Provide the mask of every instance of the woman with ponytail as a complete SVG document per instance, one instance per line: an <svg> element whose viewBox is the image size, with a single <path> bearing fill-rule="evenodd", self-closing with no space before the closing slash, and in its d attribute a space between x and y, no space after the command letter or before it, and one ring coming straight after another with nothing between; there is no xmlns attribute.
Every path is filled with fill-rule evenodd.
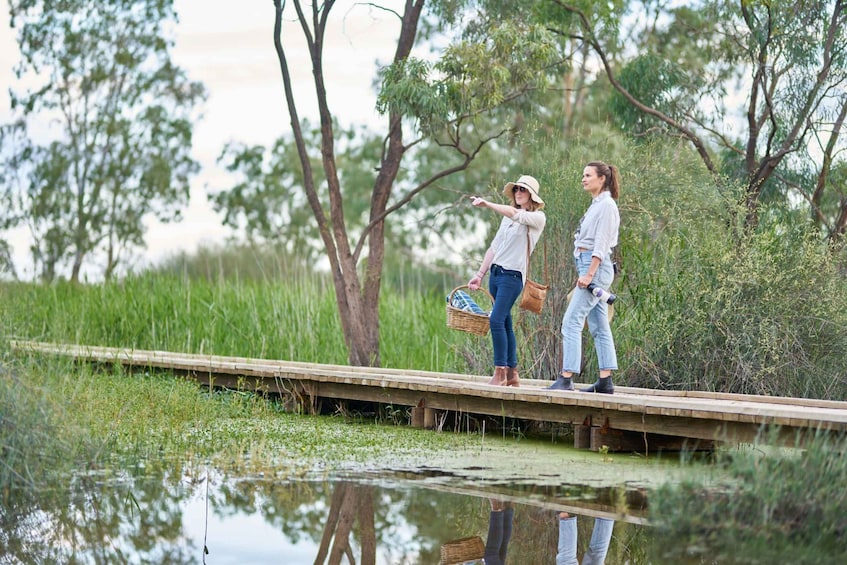
<svg viewBox="0 0 847 565"><path fill-rule="evenodd" d="M616 351L608 317L608 303L593 293L588 287L608 290L614 280L614 268L611 254L618 241L620 218L616 202L620 188L619 174L616 167L599 161L594 161L585 166L582 178L582 189L592 197L592 201L574 236L574 255L578 278L562 322L561 332L563 337L563 359L562 370L556 381L548 389L553 390L574 390L573 375L580 373L582 364L582 334L586 322L593 338L598 360L599 376L596 382L580 391L612 394L614 390L611 373L618 368Z"/></svg>

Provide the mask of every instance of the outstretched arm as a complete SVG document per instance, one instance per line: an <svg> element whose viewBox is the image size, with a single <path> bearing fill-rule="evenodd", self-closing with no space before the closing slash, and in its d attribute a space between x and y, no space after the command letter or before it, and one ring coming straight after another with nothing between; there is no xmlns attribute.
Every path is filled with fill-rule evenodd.
<svg viewBox="0 0 847 565"><path fill-rule="evenodd" d="M483 198L474 196L471 197L472 205L478 207L485 207L491 209L497 213L509 218L513 218L515 214L520 210L510 205L508 205L493 203Z"/></svg>

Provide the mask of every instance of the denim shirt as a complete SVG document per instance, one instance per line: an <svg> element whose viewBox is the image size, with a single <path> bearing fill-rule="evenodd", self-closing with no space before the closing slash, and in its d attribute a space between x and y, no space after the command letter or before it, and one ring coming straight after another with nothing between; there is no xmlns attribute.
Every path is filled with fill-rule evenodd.
<svg viewBox="0 0 847 565"><path fill-rule="evenodd" d="M574 256L578 256L578 249L587 249L592 251L592 256L597 257L604 260L609 257L612 248L618 244L618 239L620 220L617 204L608 191L602 191L597 197L593 198L590 206L581 220L580 225L574 236Z"/></svg>

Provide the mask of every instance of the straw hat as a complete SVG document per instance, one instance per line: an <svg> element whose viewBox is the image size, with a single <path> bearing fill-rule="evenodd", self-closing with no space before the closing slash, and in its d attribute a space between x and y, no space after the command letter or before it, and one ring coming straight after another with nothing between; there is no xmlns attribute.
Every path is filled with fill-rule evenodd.
<svg viewBox="0 0 847 565"><path fill-rule="evenodd" d="M521 175L517 181L513 182L508 182L504 187L503 192L507 197L511 199L513 204L515 201L513 191L513 187L518 186L525 187L529 191L532 202L533 201L538 205L538 209L543 209L544 205L544 201L540 198L539 193L540 186L538 182L534 177L527 175Z"/></svg>

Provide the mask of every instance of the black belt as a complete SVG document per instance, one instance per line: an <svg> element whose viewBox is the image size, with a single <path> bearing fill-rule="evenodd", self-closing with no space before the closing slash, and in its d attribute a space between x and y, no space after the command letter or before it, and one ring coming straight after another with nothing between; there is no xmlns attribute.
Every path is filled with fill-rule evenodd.
<svg viewBox="0 0 847 565"><path fill-rule="evenodd" d="M516 270L509 270L504 268L497 264L493 264L491 267L491 272L495 275L499 275L522 276L521 272Z"/></svg>

